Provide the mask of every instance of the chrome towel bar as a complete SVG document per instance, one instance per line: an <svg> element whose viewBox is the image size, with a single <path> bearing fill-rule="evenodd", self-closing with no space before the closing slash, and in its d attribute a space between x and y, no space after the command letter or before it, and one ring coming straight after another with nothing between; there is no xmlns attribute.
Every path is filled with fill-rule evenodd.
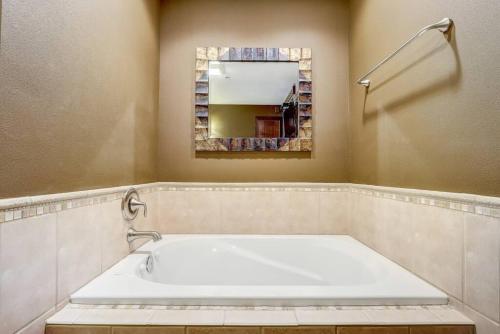
<svg viewBox="0 0 500 334"><path fill-rule="evenodd" d="M391 59L396 55L403 49L412 42L416 39L424 34L428 31L435 29L437 29L445 34L449 31L453 24L453 20L449 18L445 18L440 21L436 23L429 25L425 27L420 30L395 51L391 54L385 58L364 75L356 81L357 83L368 88L371 82L367 77L377 70L380 67Z"/></svg>

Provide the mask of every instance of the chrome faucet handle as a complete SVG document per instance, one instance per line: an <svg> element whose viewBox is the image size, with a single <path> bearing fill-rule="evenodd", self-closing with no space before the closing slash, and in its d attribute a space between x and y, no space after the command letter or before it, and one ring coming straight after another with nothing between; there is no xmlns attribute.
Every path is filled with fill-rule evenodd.
<svg viewBox="0 0 500 334"><path fill-rule="evenodd" d="M147 217L147 204L132 197L129 202L129 208L131 212L136 212L139 208L141 205L143 208L144 217Z"/></svg>
<svg viewBox="0 0 500 334"><path fill-rule="evenodd" d="M139 207L143 206L144 212L144 217L148 216L147 215L147 204L139 199L139 194L135 188L128 189L123 198L121 204L121 208L123 217L127 220L131 220L135 219L139 211Z"/></svg>

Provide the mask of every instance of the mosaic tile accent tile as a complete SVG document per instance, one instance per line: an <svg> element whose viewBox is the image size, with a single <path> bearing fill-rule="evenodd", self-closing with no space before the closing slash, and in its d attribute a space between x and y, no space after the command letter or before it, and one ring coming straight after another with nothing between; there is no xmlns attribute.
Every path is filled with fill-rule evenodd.
<svg viewBox="0 0 500 334"><path fill-rule="evenodd" d="M266 60L269 61L278 61L279 59L279 48L267 48L266 51Z"/></svg>
<svg viewBox="0 0 500 334"><path fill-rule="evenodd" d="M310 93L299 93L299 103L308 103L308 104L312 103L312 94Z"/></svg>
<svg viewBox="0 0 500 334"><path fill-rule="evenodd" d="M218 60L218 48L216 47L208 47L207 50L207 56L208 60Z"/></svg>
<svg viewBox="0 0 500 334"><path fill-rule="evenodd" d="M202 59L197 59L196 62L196 70L199 71L207 71L209 66L208 60Z"/></svg>
<svg viewBox="0 0 500 334"><path fill-rule="evenodd" d="M310 104L299 104L299 114L300 116L304 116L311 117L312 113L312 105Z"/></svg>
<svg viewBox="0 0 500 334"><path fill-rule="evenodd" d="M207 48L205 47L197 47L196 50L196 59L208 59L207 56Z"/></svg>
<svg viewBox="0 0 500 334"><path fill-rule="evenodd" d="M242 55L241 48L229 48L229 59L232 61L239 61L242 59Z"/></svg>
<svg viewBox="0 0 500 334"><path fill-rule="evenodd" d="M265 141L266 150L269 150L276 151L278 147L277 146L277 138L266 138Z"/></svg>
<svg viewBox="0 0 500 334"><path fill-rule="evenodd" d="M290 48L290 55L289 60L292 61L300 61L301 57L301 48Z"/></svg>
<svg viewBox="0 0 500 334"><path fill-rule="evenodd" d="M312 62L309 58L309 60L300 60L299 63L299 70L311 70L312 68Z"/></svg>
<svg viewBox="0 0 500 334"><path fill-rule="evenodd" d="M290 49L288 48L279 48L279 61L289 61L290 57Z"/></svg>
<svg viewBox="0 0 500 334"><path fill-rule="evenodd" d="M196 77L195 81L200 82L200 81L207 82L208 82L208 71L202 70L204 71L196 71Z"/></svg>
<svg viewBox="0 0 500 334"><path fill-rule="evenodd" d="M309 70L299 70L299 80L302 81L311 81L312 79L312 72Z"/></svg>
<svg viewBox="0 0 500 334"><path fill-rule="evenodd" d="M241 59L243 61L252 61L253 59L253 49L251 48L242 48L242 52Z"/></svg>
<svg viewBox="0 0 500 334"><path fill-rule="evenodd" d="M204 128L196 128L195 131L195 140L203 140L207 138L208 138L208 129Z"/></svg>
<svg viewBox="0 0 500 334"><path fill-rule="evenodd" d="M241 151L242 147L242 138L230 138L230 151Z"/></svg>
<svg viewBox="0 0 500 334"><path fill-rule="evenodd" d="M312 140L310 139L300 139L300 151L312 151Z"/></svg>
<svg viewBox="0 0 500 334"><path fill-rule="evenodd" d="M289 151L289 139L287 138L278 138L277 141L277 145L278 151Z"/></svg>
<svg viewBox="0 0 500 334"><path fill-rule="evenodd" d="M300 127L304 128L306 127L310 127L312 126L312 122L311 118L307 117L301 117L300 120Z"/></svg>
<svg viewBox="0 0 500 334"><path fill-rule="evenodd" d="M243 138L241 145L241 150L244 151L254 151L255 149L255 143L254 138Z"/></svg>
<svg viewBox="0 0 500 334"><path fill-rule="evenodd" d="M195 140L195 147L196 151L209 151L210 146L206 140L202 139L203 140Z"/></svg>
<svg viewBox="0 0 500 334"><path fill-rule="evenodd" d="M305 82L299 82L299 91L302 92L311 92L312 90L312 82L308 82L304 81Z"/></svg>
<svg viewBox="0 0 500 334"><path fill-rule="evenodd" d="M312 138L312 130L309 126L309 128L300 128L299 131L299 138L310 139Z"/></svg>
<svg viewBox="0 0 500 334"><path fill-rule="evenodd" d="M301 58L304 59L311 59L312 57L312 52L311 48L302 48L302 54Z"/></svg>
<svg viewBox="0 0 500 334"><path fill-rule="evenodd" d="M209 102L208 98L208 94L201 94L197 93L196 96L196 101L195 99L197 105L207 105L207 107Z"/></svg>
<svg viewBox="0 0 500 334"><path fill-rule="evenodd" d="M218 60L224 60L226 61L230 59L229 48L227 47L219 47Z"/></svg>
<svg viewBox="0 0 500 334"><path fill-rule="evenodd" d="M257 151L265 151L265 147L266 147L265 143L265 139L263 138L255 138L254 141L254 149Z"/></svg>
<svg viewBox="0 0 500 334"><path fill-rule="evenodd" d="M196 93L208 94L209 85L208 82L196 82Z"/></svg>
<svg viewBox="0 0 500 334"><path fill-rule="evenodd" d="M229 139L223 138L209 138L205 140L208 144L208 151L228 151L230 146Z"/></svg>
<svg viewBox="0 0 500 334"><path fill-rule="evenodd" d="M198 127L208 128L208 117L195 117L195 126Z"/></svg>
<svg viewBox="0 0 500 334"><path fill-rule="evenodd" d="M256 61L265 61L266 59L266 55L265 48L253 48L252 50L253 56L253 60Z"/></svg>
<svg viewBox="0 0 500 334"><path fill-rule="evenodd" d="M300 151L300 140L295 138L296 139L290 139L289 142L289 151Z"/></svg>
<svg viewBox="0 0 500 334"><path fill-rule="evenodd" d="M195 108L195 116L200 117L207 117L208 119L208 106L198 105L196 105Z"/></svg>

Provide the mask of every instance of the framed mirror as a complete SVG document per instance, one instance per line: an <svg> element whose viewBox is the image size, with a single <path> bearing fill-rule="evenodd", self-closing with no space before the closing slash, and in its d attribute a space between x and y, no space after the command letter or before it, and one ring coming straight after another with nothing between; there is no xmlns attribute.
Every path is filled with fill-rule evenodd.
<svg viewBox="0 0 500 334"><path fill-rule="evenodd" d="M198 47L196 53L195 106L195 151L312 151L312 57L310 48L241 48L219 47Z"/></svg>

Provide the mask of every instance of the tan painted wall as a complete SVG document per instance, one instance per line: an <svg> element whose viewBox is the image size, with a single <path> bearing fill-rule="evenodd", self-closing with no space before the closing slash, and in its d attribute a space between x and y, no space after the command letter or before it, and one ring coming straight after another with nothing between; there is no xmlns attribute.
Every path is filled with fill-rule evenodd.
<svg viewBox="0 0 500 334"><path fill-rule="evenodd" d="M500 53L498 16L500 5L499 0L467 1L443 0L352 0L351 6L350 64L351 162L351 182L492 195L500 195L500 64ZM422 27L447 16L454 18L456 25L452 39L449 44L438 31L428 33L372 76L373 82L369 94L365 96L364 89L354 83L357 78Z"/></svg>
<svg viewBox="0 0 500 334"><path fill-rule="evenodd" d="M347 181L348 133L348 1L323 0L306 1L298 0L265 0L243 1L220 0L214 1L174 0L162 2L161 15L160 41L161 49L158 172L160 181ZM195 155L193 139L194 59L196 46L212 46L311 47L313 52L314 118L314 148L312 153L279 153L261 152L220 154L208 153Z"/></svg>
<svg viewBox="0 0 500 334"><path fill-rule="evenodd" d="M158 1L152 0L23 1L17 0L2 0L0 64L0 198L17 196L59 192L151 181L155 180L156 136L159 52L158 25Z"/></svg>
<svg viewBox="0 0 500 334"><path fill-rule="evenodd" d="M255 137L255 125L257 116L280 116L274 110L280 106L264 105L219 105L209 104L209 120L210 136L215 138L226 137Z"/></svg>

